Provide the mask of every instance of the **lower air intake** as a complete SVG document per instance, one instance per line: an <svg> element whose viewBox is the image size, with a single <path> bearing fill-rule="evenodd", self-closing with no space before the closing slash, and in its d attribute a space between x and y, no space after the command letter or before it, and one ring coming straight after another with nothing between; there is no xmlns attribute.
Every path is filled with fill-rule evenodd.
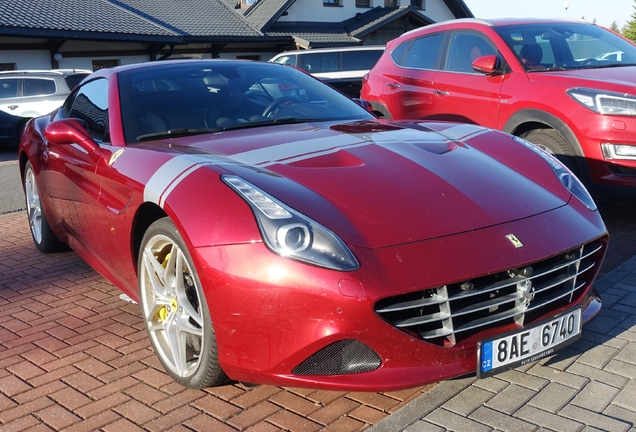
<svg viewBox="0 0 636 432"><path fill-rule="evenodd" d="M378 369L381 365L381 358L368 346L356 340L342 340L329 345L316 353L292 370L295 375L335 375L352 374L368 372Z"/></svg>

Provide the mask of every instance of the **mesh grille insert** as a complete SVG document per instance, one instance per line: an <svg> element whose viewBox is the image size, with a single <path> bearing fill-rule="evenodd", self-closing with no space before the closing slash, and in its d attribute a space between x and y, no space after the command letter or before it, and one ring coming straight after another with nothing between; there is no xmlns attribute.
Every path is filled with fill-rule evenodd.
<svg viewBox="0 0 636 432"><path fill-rule="evenodd" d="M334 375L353 374L367 372L375 370L381 366L381 358L368 346L356 340L343 340L331 344L317 352L291 371L297 375Z"/></svg>

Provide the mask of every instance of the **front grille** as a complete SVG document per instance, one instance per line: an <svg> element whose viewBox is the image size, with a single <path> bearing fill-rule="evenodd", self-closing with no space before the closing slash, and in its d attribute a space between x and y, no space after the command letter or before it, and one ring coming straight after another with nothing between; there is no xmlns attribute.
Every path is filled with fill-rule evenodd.
<svg viewBox="0 0 636 432"><path fill-rule="evenodd" d="M404 332L442 346L451 346L464 340L479 331L505 324L514 323L521 326L545 314L578 300L592 280L596 272L596 265L601 261L604 242L595 241L557 256L510 270L461 282L382 299L375 304L375 311L384 319Z"/></svg>

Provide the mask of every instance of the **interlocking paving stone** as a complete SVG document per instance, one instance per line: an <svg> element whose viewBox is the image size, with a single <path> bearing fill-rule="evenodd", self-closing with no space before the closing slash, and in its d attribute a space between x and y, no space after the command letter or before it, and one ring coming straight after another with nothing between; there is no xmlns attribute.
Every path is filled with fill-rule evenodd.
<svg viewBox="0 0 636 432"><path fill-rule="evenodd" d="M619 389L596 381L592 381L575 396L572 402L575 405L592 411L601 412L605 409L618 393Z"/></svg>
<svg viewBox="0 0 636 432"><path fill-rule="evenodd" d="M582 422L589 426L596 427L611 432L622 432L627 431L631 428L632 424L629 422L615 419L611 417L572 405L567 405L558 414L572 420Z"/></svg>
<svg viewBox="0 0 636 432"><path fill-rule="evenodd" d="M514 417L486 407L481 407L468 417L490 426L498 430L512 430L520 432L529 432L534 431L538 428L536 425Z"/></svg>
<svg viewBox="0 0 636 432"><path fill-rule="evenodd" d="M536 408L532 406L525 406L515 413L515 417L550 430L562 432L577 432L584 429L585 425L579 422L559 416L551 412Z"/></svg>
<svg viewBox="0 0 636 432"><path fill-rule="evenodd" d="M458 414L467 416L489 400L496 396L496 394L479 388L475 386L471 386L458 394L445 403L445 408Z"/></svg>
<svg viewBox="0 0 636 432"><path fill-rule="evenodd" d="M539 392L535 394L528 403L529 406L532 406L544 411L555 413L572 400L577 394L577 390L573 388L555 382L551 382Z"/></svg>
<svg viewBox="0 0 636 432"><path fill-rule="evenodd" d="M424 418L428 421L451 430L459 431L488 432L492 430L492 428L476 421L471 420L465 417L446 410L441 408L435 410L425 417Z"/></svg>
<svg viewBox="0 0 636 432"><path fill-rule="evenodd" d="M567 371L581 376L619 388L623 387L628 382L628 378L599 369L580 363L574 363Z"/></svg>
<svg viewBox="0 0 636 432"><path fill-rule="evenodd" d="M625 387L621 389L617 396L613 399L612 403L625 409L633 411L636 411L636 381L630 381Z"/></svg>
<svg viewBox="0 0 636 432"><path fill-rule="evenodd" d="M526 404L529 400L533 398L536 392L530 389L514 384L507 387L489 400L485 405L494 410L502 412L511 415L521 407Z"/></svg>

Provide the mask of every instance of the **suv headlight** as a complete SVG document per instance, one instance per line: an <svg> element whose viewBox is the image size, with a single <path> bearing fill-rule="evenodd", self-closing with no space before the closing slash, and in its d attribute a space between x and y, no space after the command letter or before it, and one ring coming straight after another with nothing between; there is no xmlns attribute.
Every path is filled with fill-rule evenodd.
<svg viewBox="0 0 636 432"><path fill-rule="evenodd" d="M593 199L583 184L566 166L553 155L544 150L538 146L522 138L513 135L513 139L528 148L534 152L546 161L562 184L570 193L576 197L590 210L597 210L597 207Z"/></svg>
<svg viewBox="0 0 636 432"><path fill-rule="evenodd" d="M573 88L566 90L567 94L580 104L593 111L602 114L632 116L636 116L636 96L631 95L584 88Z"/></svg>
<svg viewBox="0 0 636 432"><path fill-rule="evenodd" d="M234 190L250 205L257 220L263 239L270 250L284 257L290 258L318 266L341 271L351 271L359 268L359 264L349 249L339 237L329 230L306 216L284 204L257 187L237 176L223 175L221 179Z"/></svg>

